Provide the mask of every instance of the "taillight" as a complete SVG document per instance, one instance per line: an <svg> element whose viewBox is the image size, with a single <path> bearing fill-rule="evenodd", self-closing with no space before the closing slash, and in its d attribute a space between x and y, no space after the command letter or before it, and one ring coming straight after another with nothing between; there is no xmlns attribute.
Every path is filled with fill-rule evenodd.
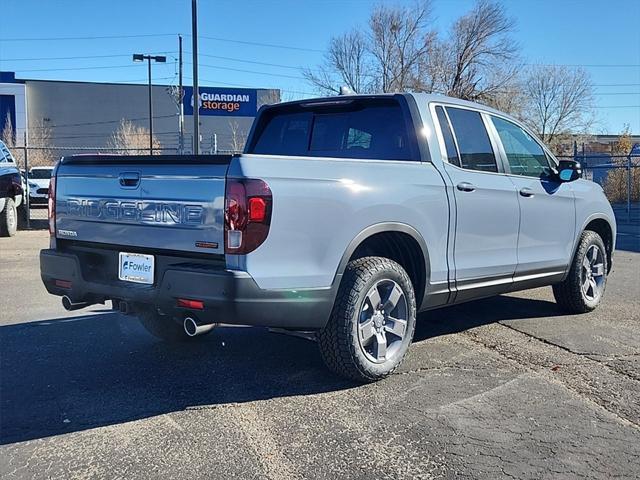
<svg viewBox="0 0 640 480"><path fill-rule="evenodd" d="M227 179L226 184L225 207L225 253L234 254L245 254L253 251L262 244L268 235L271 217L272 203L272 194L270 188L262 179Z"/></svg>
<svg viewBox="0 0 640 480"><path fill-rule="evenodd" d="M50 179L48 193L48 214L49 228L49 232L51 236L55 236L55 186L56 184L54 175Z"/></svg>

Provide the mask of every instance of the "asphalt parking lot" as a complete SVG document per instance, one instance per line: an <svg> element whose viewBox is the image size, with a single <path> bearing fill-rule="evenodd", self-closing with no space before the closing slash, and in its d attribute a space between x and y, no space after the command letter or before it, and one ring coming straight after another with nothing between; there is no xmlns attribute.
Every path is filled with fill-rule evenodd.
<svg viewBox="0 0 640 480"><path fill-rule="evenodd" d="M7 478L503 478L637 478L640 474L640 252L640 234L635 226L623 229L603 305L595 313L579 316L562 315L547 288L498 297L421 315L411 352L399 373L384 381L364 387L337 379L324 369L314 342L255 328L222 327L193 345L170 347L152 338L134 320L100 308L65 313L57 298L47 295L39 280L37 251L48 244L46 231L21 232L12 239L0 239L0 477Z"/></svg>

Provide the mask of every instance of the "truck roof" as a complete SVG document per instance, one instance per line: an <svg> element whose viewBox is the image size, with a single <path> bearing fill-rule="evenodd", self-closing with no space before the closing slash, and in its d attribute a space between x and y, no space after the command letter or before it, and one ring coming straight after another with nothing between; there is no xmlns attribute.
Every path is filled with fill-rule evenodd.
<svg viewBox="0 0 640 480"><path fill-rule="evenodd" d="M267 107L320 104L323 103L334 103L345 102L349 100L360 99L390 98L398 96L412 97L419 103L441 102L454 105L465 106L483 110L487 112L509 117L509 115L486 105L440 94L419 93L409 92L402 93L397 93L360 94L346 95L339 95L327 97L310 98L268 105Z"/></svg>

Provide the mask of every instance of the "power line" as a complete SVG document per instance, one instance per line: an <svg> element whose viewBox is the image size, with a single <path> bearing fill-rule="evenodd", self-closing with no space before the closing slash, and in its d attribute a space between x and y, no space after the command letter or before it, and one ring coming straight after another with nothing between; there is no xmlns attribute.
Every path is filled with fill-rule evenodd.
<svg viewBox="0 0 640 480"><path fill-rule="evenodd" d="M217 41L232 43L255 46L293 50L300 51L316 52L320 53L324 53L324 50L301 47L287 45L266 43L260 42L255 42L222 38L218 37L199 36L200 39L212 40Z"/></svg>
<svg viewBox="0 0 640 480"><path fill-rule="evenodd" d="M131 38L157 37L170 36L175 36L178 34L170 33L144 34L122 35L96 36L59 37L46 37L14 38L6 38L0 39L0 42L9 42L32 41L56 41L79 40L95 40L108 39Z"/></svg>
<svg viewBox="0 0 640 480"><path fill-rule="evenodd" d="M305 80L305 77L284 74L280 74L276 73L252 70L239 69L231 67L226 67L199 63L200 67L222 70L237 72L242 73L246 73L271 76L300 80ZM191 62L184 62L187 63Z"/></svg>
<svg viewBox="0 0 640 480"><path fill-rule="evenodd" d="M625 83L627 84L621 83L617 83L619 84L595 84L592 86L597 87L608 87L617 86L615 87L622 86L640 86L640 83Z"/></svg>
<svg viewBox="0 0 640 480"><path fill-rule="evenodd" d="M131 64L129 65L123 65L101 66L79 67L60 68L44 69L35 69L15 70L21 72L39 72L62 71L89 70L98 69L128 68L139 67L139 65Z"/></svg>
<svg viewBox="0 0 640 480"><path fill-rule="evenodd" d="M98 125L105 124L118 123L122 121L141 121L148 120L149 116L148 115L144 117L134 118L122 118L115 120L102 121L92 122L86 122L71 124L63 124L45 125L34 127L29 127L29 129L38 129L55 128L66 127L85 126ZM173 118L177 117L177 112L176 114L157 116L153 116L154 119L169 118Z"/></svg>
<svg viewBox="0 0 640 480"><path fill-rule="evenodd" d="M551 67L555 66L578 67L587 67L592 68L590 67L600 68L598 67L607 68L639 68L640 64L558 64L544 64L530 63L526 63L523 65L532 66L547 66Z"/></svg>
<svg viewBox="0 0 640 480"><path fill-rule="evenodd" d="M17 61L38 61L61 60L68 60L85 59L102 58L131 57L131 52L126 54L97 55L83 56L55 57L26 58L19 58L1 59L2 62ZM160 54L168 54L175 53L175 51L163 51L159 52L149 52L153 55Z"/></svg>
<svg viewBox="0 0 640 480"><path fill-rule="evenodd" d="M594 106L593 108L603 109L612 108L610 109L617 108L635 108L640 109L640 105L621 105L617 106Z"/></svg>
<svg viewBox="0 0 640 480"><path fill-rule="evenodd" d="M36 37L8 38L0 39L0 42L41 41L56 41L79 40L96 40L109 39L132 38L157 37L177 36L177 33L160 33L156 34L119 35L99 36L88 36L66 37ZM199 36L200 39L255 46L293 50L323 53L323 50L287 45L247 41L219 37ZM191 37L185 33L184 37Z"/></svg>
<svg viewBox="0 0 640 480"><path fill-rule="evenodd" d="M285 65L265 62L241 59L237 58L204 54L199 54L199 56L204 57L225 60L229 61L245 63L282 68L290 69L299 71L303 67L297 66ZM189 51L185 53L190 54Z"/></svg>

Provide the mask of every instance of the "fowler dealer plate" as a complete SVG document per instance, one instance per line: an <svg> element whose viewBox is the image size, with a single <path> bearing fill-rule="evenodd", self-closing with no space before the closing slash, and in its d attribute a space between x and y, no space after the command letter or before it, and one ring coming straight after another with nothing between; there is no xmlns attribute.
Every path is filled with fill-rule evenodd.
<svg viewBox="0 0 640 480"><path fill-rule="evenodd" d="M125 281L146 284L153 284L154 278L154 257L155 256L135 253L119 252L119 279Z"/></svg>

